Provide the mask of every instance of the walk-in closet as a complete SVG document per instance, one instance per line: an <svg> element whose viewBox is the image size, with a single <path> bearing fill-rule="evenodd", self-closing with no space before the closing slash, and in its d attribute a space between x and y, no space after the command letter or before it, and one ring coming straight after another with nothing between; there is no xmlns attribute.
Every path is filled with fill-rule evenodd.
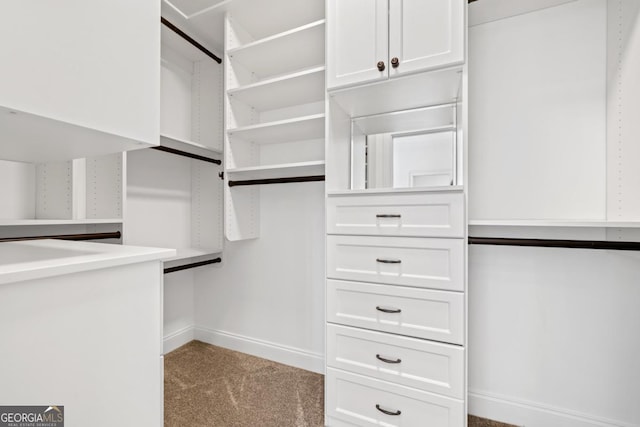
<svg viewBox="0 0 640 427"><path fill-rule="evenodd" d="M87 0L7 0L0 8L0 426L334 427L375 426L418 427L640 427L640 124L640 2L634 0Z"/></svg>

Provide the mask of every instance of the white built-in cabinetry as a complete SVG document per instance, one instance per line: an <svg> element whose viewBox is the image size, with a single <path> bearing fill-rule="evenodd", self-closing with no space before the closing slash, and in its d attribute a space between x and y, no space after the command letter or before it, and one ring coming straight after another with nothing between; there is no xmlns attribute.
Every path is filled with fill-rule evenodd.
<svg viewBox="0 0 640 427"><path fill-rule="evenodd" d="M165 261L165 269L208 260L222 252L223 236L221 160L222 152L222 66L163 25L162 31L161 70L161 100L160 149L147 149L127 153L127 204L125 230L125 244L174 248L178 251L176 257Z"/></svg>
<svg viewBox="0 0 640 427"><path fill-rule="evenodd" d="M328 0L327 127L326 349L325 422L328 426L421 425L452 427L466 426L466 315L467 238L465 138L466 120L466 86L464 82L466 2L460 0L422 1L346 1ZM375 68L379 61L385 62L383 71ZM398 57L397 68L389 62Z"/></svg>
<svg viewBox="0 0 640 427"><path fill-rule="evenodd" d="M434 0L426 2L422 0L358 0L352 1L330 0L328 4L328 45L327 84L329 89L345 86L377 81L450 65L461 64L464 60L464 3L459 1L441 0Z"/></svg>
<svg viewBox="0 0 640 427"><path fill-rule="evenodd" d="M98 3L64 0L56 3L4 2L0 7L0 55L3 59L2 76L0 80L0 128L3 132L0 159L30 162L60 161L117 152L157 144L159 114L159 65L157 59L159 45L160 5L156 0L144 0L134 3L122 0Z"/></svg>
<svg viewBox="0 0 640 427"><path fill-rule="evenodd" d="M312 177L319 180L324 173L324 146L325 124L324 84L325 68L324 50L325 30L324 11L320 2L312 2L303 7L294 6L269 25L256 25L230 11L225 18L225 187L225 217L226 237L230 240L239 240L259 237L260 191L254 180L300 177Z"/></svg>

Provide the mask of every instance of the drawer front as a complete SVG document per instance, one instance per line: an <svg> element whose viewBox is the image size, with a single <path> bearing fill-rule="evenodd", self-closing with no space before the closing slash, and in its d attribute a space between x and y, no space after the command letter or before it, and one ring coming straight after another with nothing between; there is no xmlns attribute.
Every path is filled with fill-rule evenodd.
<svg viewBox="0 0 640 427"><path fill-rule="evenodd" d="M414 193L373 195L331 196L327 197L327 234L340 234L396 236L437 237L464 237L464 204L463 193L441 193L419 194Z"/></svg>
<svg viewBox="0 0 640 427"><path fill-rule="evenodd" d="M326 413L329 418L360 426L404 426L457 427L464 425L465 410L463 401L409 388L383 381L376 380L371 378L334 369L328 367L326 376L327 398L327 406ZM328 425L333 425L330 420Z"/></svg>
<svg viewBox="0 0 640 427"><path fill-rule="evenodd" d="M464 293L439 291L333 280L327 280L327 321L344 325L352 326L457 344L463 344L464 330Z"/></svg>
<svg viewBox="0 0 640 427"><path fill-rule="evenodd" d="M359 236L341 236L329 235L327 239L327 274L329 278L381 283L459 291L464 291L464 239L441 239Z"/></svg>
<svg viewBox="0 0 640 427"><path fill-rule="evenodd" d="M360 374L460 399L464 399L464 351L462 347L349 327L327 324L327 364L333 367Z"/></svg>

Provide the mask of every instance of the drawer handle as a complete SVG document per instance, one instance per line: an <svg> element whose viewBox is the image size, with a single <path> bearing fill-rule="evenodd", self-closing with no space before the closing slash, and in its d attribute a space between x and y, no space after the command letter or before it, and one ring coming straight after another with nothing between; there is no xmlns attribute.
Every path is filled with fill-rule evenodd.
<svg viewBox="0 0 640 427"><path fill-rule="evenodd" d="M376 354L376 358L381 361L386 363L393 364L397 364L401 363L401 359L399 359L399 358L395 360L387 359L383 357L378 354Z"/></svg>
<svg viewBox="0 0 640 427"><path fill-rule="evenodd" d="M398 259L388 259L376 258L376 261L380 263L393 264L400 264L402 261Z"/></svg>
<svg viewBox="0 0 640 427"><path fill-rule="evenodd" d="M386 313L401 313L401 309L388 309L378 306L376 306L376 310Z"/></svg>
<svg viewBox="0 0 640 427"><path fill-rule="evenodd" d="M379 218L401 218L401 215L399 214L377 214L376 217Z"/></svg>
<svg viewBox="0 0 640 427"><path fill-rule="evenodd" d="M397 416L401 414L401 412L402 411L398 410L394 412L388 411L382 408L381 408L379 404L376 404L376 409L385 414L393 416Z"/></svg>

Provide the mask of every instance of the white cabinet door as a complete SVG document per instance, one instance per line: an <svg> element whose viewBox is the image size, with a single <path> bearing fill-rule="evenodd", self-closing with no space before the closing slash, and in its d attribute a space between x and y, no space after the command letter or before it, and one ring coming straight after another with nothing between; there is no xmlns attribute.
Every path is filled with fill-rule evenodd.
<svg viewBox="0 0 640 427"><path fill-rule="evenodd" d="M388 78L388 0L329 0L327 12L328 44L328 56L327 60L328 74L328 88L332 88ZM384 70L380 71L377 65L381 60L384 64Z"/></svg>
<svg viewBox="0 0 640 427"><path fill-rule="evenodd" d="M464 59L464 5L463 0L390 0L389 19L389 73L391 77L398 75L462 63ZM397 57L397 66L392 65Z"/></svg>

